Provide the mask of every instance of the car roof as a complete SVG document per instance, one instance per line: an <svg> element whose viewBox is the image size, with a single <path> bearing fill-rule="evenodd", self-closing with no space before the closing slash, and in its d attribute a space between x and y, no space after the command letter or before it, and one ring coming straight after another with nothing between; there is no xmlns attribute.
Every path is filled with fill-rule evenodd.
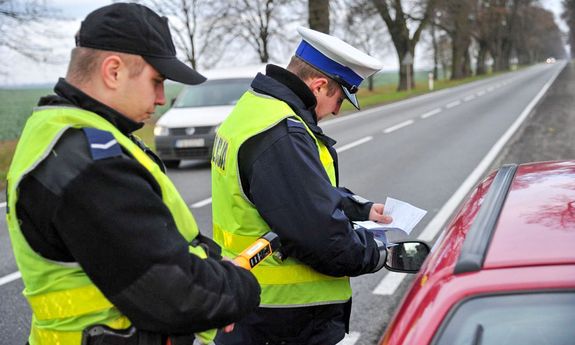
<svg viewBox="0 0 575 345"><path fill-rule="evenodd" d="M266 64L259 64L255 65L221 68L203 71L200 73L210 80L233 79L247 78L251 79L255 77L259 72L265 72Z"/></svg>
<svg viewBox="0 0 575 345"><path fill-rule="evenodd" d="M575 263L575 251L573 247L575 243L575 161L563 161L561 162L542 162L522 165L518 166L505 200L483 265L484 269L492 268Z"/></svg>

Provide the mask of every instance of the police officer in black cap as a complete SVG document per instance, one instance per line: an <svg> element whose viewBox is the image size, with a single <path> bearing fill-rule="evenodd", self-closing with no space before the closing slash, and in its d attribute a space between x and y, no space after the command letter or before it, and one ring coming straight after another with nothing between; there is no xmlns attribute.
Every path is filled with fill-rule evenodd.
<svg viewBox="0 0 575 345"><path fill-rule="evenodd" d="M217 328L229 326L259 305L260 288L251 273L221 259L218 246L200 233L192 214L168 177L160 160L132 134L153 115L156 107L165 103L164 80L169 79L188 84L204 82L204 77L177 59L167 21L146 7L136 4L117 3L96 10L87 16L79 30L66 77L57 82L54 95L42 98L25 126L8 175L8 224L15 255L25 287L24 293L33 313L29 344L165 344L168 340L173 344L194 342L207 343L212 341Z"/></svg>

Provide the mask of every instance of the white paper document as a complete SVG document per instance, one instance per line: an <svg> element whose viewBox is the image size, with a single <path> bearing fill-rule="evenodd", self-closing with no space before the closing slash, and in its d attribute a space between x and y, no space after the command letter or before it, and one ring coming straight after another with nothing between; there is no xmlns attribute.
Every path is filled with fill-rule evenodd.
<svg viewBox="0 0 575 345"><path fill-rule="evenodd" d="M376 237L380 237L387 238L386 243L401 239L397 237L404 237L411 234L412 231L425 215L427 211L416 207L408 203L392 198L388 197L385 202L384 214L391 216L394 220L389 224L384 224L371 221L362 221L354 222L355 224L372 231ZM393 236L393 232L401 232L401 234L396 234Z"/></svg>

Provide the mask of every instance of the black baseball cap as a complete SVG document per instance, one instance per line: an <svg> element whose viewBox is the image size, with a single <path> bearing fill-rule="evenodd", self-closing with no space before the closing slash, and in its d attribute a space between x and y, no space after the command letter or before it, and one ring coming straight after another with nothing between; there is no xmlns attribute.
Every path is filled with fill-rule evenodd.
<svg viewBox="0 0 575 345"><path fill-rule="evenodd" d="M76 37L76 46L139 55L166 78L172 80L186 84L198 84L204 82L206 78L184 63L177 59L175 49L170 32L167 18L160 16L147 7L133 3L116 3L100 8L90 13L84 20Z"/></svg>

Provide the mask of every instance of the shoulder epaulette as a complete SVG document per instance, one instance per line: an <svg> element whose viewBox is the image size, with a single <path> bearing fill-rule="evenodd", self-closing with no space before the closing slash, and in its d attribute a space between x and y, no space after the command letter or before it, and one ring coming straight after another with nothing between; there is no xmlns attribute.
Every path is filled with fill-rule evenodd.
<svg viewBox="0 0 575 345"><path fill-rule="evenodd" d="M291 117L286 119L288 129L293 129L297 128L305 130L306 129L304 124L296 118Z"/></svg>
<svg viewBox="0 0 575 345"><path fill-rule="evenodd" d="M97 160L120 156L122 155L122 151L121 147L117 141L111 133L107 131L101 130L94 128L82 128L87 138L90 148L92 159Z"/></svg>

